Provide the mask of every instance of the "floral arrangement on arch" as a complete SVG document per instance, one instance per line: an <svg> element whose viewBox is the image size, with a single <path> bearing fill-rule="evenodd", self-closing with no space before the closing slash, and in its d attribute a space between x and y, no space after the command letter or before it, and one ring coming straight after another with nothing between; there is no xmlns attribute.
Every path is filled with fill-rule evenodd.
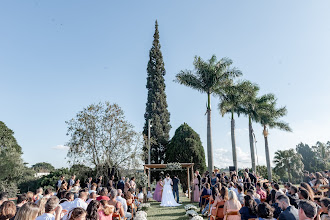
<svg viewBox="0 0 330 220"><path fill-rule="evenodd" d="M182 167L180 163L178 162L174 162L172 163L167 163L166 168L166 170L178 170L182 169Z"/></svg>

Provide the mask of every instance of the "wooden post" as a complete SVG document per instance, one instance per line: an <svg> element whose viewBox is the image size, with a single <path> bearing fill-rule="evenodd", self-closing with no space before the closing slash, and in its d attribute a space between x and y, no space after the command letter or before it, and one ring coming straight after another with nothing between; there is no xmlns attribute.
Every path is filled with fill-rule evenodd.
<svg viewBox="0 0 330 220"><path fill-rule="evenodd" d="M194 170L193 166L195 165L192 165L191 170L192 187L191 198L191 202L195 202L193 201L194 199L194 192L195 188L194 181Z"/></svg>
<svg viewBox="0 0 330 220"><path fill-rule="evenodd" d="M188 188L188 198L190 198L191 197L190 192L190 180L189 167L187 167L187 174Z"/></svg>

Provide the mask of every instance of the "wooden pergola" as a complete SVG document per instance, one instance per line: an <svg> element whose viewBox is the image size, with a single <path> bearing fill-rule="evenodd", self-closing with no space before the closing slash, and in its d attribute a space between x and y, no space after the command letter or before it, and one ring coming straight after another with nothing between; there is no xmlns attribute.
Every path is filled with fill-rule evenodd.
<svg viewBox="0 0 330 220"><path fill-rule="evenodd" d="M188 197L193 201L194 186L193 188L192 186L192 192L190 189L190 183L193 182L194 170L194 163L181 163L181 165L182 169L179 170L182 170L187 169L187 173L188 191ZM144 172L148 177L148 185L150 188L150 179L149 177L150 173L150 169L159 169L166 170L167 164L145 164L144 167ZM170 171L172 170L167 170ZM175 171L174 169L173 171Z"/></svg>

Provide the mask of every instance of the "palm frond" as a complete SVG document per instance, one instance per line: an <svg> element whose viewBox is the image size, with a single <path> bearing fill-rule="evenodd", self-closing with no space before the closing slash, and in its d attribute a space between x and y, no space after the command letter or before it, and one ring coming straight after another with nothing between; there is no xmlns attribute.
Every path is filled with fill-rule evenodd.
<svg viewBox="0 0 330 220"><path fill-rule="evenodd" d="M190 87L199 91L203 93L206 92L202 82L194 75L188 70L184 70L186 71L181 71L180 73L176 75L176 79L175 82L177 82L183 85Z"/></svg>

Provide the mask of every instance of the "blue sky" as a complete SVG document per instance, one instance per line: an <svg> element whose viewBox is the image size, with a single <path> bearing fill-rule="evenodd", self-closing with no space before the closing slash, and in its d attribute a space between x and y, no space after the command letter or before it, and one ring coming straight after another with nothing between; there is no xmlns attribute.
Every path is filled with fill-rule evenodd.
<svg viewBox="0 0 330 220"><path fill-rule="evenodd" d="M66 150L55 146L64 145L68 140L65 121L70 119L87 105L101 101L108 101L119 104L125 112L127 118L135 127L136 131L142 131L147 94L146 87L146 70L149 50L152 43L155 19L159 21L160 40L167 73L165 77L167 95L172 127L171 136L179 125L186 122L200 134L204 147L206 147L206 95L172 82L181 69L192 69L193 56L198 55L205 59L209 59L213 53L219 58L228 57L234 61L234 66L242 70L244 78L260 84L262 94L270 92L275 93L281 106L286 105L289 113L284 119L292 125L293 133L287 133L275 130L270 131L269 141L272 158L275 150L292 148L300 142L312 144L319 140L324 142L330 140L329 130L330 118L329 86L330 78L330 24L330 1L151 1L80 1L76 0L38 1L0 1L0 98L1 102L0 119L15 131L15 135L24 152L23 159L31 165L43 161L49 162L58 167L66 166ZM212 98L212 125L215 165L223 167L231 165L230 116L221 117L217 109L218 98ZM239 167L249 166L248 120L241 116L237 121L237 138ZM257 140L258 164L265 164L264 144L260 125L254 125Z"/></svg>

